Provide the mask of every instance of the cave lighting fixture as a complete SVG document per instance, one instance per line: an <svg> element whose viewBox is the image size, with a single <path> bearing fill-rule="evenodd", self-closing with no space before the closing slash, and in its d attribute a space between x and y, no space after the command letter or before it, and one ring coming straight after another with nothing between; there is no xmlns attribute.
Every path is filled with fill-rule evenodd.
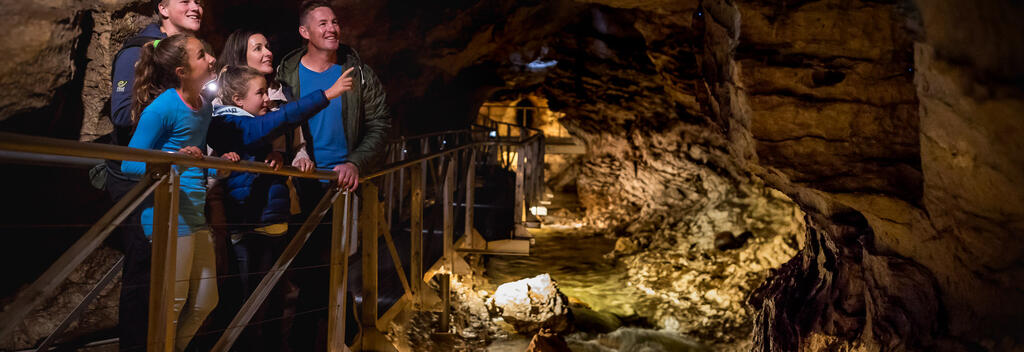
<svg viewBox="0 0 1024 352"><path fill-rule="evenodd" d="M530 208L530 212L535 216L547 216L547 208L543 206L535 206Z"/></svg>
<svg viewBox="0 0 1024 352"><path fill-rule="evenodd" d="M537 59L527 64L527 67L532 70L543 70L554 66L557 64L557 60L545 60Z"/></svg>

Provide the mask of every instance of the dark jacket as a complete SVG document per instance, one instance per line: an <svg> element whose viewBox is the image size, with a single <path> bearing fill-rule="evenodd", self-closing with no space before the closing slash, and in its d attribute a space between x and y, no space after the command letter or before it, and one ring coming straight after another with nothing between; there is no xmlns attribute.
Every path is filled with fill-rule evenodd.
<svg viewBox="0 0 1024 352"><path fill-rule="evenodd" d="M114 129L111 135L111 142L116 145L127 146L130 140L133 127L131 119L131 106L136 64L140 56L141 47L136 45L129 45L121 49L115 58L111 78L112 87L110 116ZM167 38L166 34L160 31L159 23L154 23L147 26L134 37L124 43L136 43L140 41L136 38ZM108 160L108 173L116 177L125 178L129 177L121 173L120 160Z"/></svg>
<svg viewBox="0 0 1024 352"><path fill-rule="evenodd" d="M360 174L364 175L373 171L380 166L390 122L390 114L386 101L386 94L381 83L370 67L362 62L357 53L349 47L342 45L338 51L338 59L343 71L351 67L357 68L353 77L353 89L342 94L342 116L349 153L347 160L358 167ZM302 47L286 55L277 68L277 79L292 88L292 96L299 96L301 89L299 78L299 67L301 59L307 52L307 47ZM316 155L308 123L303 123L303 134L306 139L306 148L311 160L316 163Z"/></svg>
<svg viewBox="0 0 1024 352"><path fill-rule="evenodd" d="M237 106L218 106L214 111L207 138L209 145L219 154L234 152L243 160L262 162L272 150L272 142L274 138L292 130L297 125L305 121L327 106L329 102L320 89L296 101L281 106L279 110L255 117ZM231 204L228 208L229 222L251 224L259 223L266 224L285 222L289 215L289 192L286 186L284 177L246 172L232 172L225 181L225 189Z"/></svg>

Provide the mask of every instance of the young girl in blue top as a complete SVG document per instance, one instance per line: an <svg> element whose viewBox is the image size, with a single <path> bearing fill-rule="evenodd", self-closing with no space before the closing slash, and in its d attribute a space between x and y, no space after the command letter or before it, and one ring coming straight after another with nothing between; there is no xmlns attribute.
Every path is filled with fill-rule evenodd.
<svg viewBox="0 0 1024 352"><path fill-rule="evenodd" d="M305 121L327 106L330 100L338 97L352 87L352 79L347 73L339 78L327 90L317 90L274 111L269 111L268 84L263 73L249 66L225 66L218 81L220 102L226 105L215 106L209 133L209 144L217 153L232 152L238 154L241 159L253 161L262 160L276 168L281 166L282 158L279 152L273 150L272 141L284 133L289 133L299 124ZM232 172L225 181L226 200L225 205L229 231L233 238L240 237L233 247L242 247L244 254L261 258L239 258L239 272L243 286L243 296L248 296L258 278L248 278L250 270L258 272L268 270L274 259L268 257L270 246L258 246L259 240L251 235L279 236L287 231L287 221L290 215L289 193L284 177L246 172ZM248 248L251 244L261 248Z"/></svg>
<svg viewBox="0 0 1024 352"><path fill-rule="evenodd" d="M132 106L132 118L137 124L129 146L135 148L178 152L202 159L212 110L211 104L205 104L200 94L203 85L213 78L212 68L213 58L206 53L203 44L192 35L179 34L143 45L136 69ZM180 175L174 310L177 319L175 350L183 351L218 301L213 243L204 216L207 169L175 166ZM144 162L126 161L122 163L122 172L132 175L143 175L147 169ZM152 235L154 225L152 205L142 211L141 223L147 237ZM238 156L224 156L236 160Z"/></svg>

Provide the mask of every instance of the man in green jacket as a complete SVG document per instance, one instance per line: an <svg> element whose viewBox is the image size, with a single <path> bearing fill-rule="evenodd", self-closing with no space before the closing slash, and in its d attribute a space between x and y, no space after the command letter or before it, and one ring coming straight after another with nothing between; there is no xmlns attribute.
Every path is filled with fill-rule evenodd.
<svg viewBox="0 0 1024 352"><path fill-rule="evenodd" d="M362 62L357 53L351 48L340 43L338 34L340 30L336 16L327 1L306 1L301 5L299 33L308 44L286 55L277 69L277 78L292 89L292 96L298 97L315 90L328 88L345 71L353 69L354 84L352 90L345 93L303 126L305 149L296 155L293 166L309 161L317 168L333 170L339 173L338 184L347 189L353 190L357 187L359 174L366 174L379 165L384 149L387 131L390 126L390 115L385 101L386 95L380 82L370 67Z"/></svg>
<svg viewBox="0 0 1024 352"><path fill-rule="evenodd" d="M354 50L340 43L338 20L328 2L320 0L304 1L300 7L299 33L306 41L306 45L285 56L277 70L277 78L292 90L292 96L299 97L317 89L327 88L345 72L351 70L348 76L353 77L353 88L332 101L326 108L305 123L302 129L305 147L296 154L292 165L302 168L311 164L320 170L332 170L338 173L337 184L345 190L355 190L358 186L358 175L370 173L381 164L390 117L382 85L369 66L363 63ZM328 263L330 243L330 225L322 223L316 230L295 262L295 267L314 267L291 272L292 281L300 288L294 324L290 331L289 341L293 351L325 350L321 343L326 340L326 310L321 310L328 301L328 270L322 265ZM300 178L295 184L299 194L303 220L310 214L329 187L329 183ZM357 329L349 329L353 334Z"/></svg>

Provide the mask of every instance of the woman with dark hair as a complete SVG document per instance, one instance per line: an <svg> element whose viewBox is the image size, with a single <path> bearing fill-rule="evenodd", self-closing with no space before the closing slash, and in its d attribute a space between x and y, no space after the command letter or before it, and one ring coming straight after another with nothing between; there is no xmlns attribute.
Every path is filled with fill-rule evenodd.
<svg viewBox="0 0 1024 352"><path fill-rule="evenodd" d="M228 68L250 68L265 79L266 108L270 111L276 111L285 103L294 100L290 95L290 89L283 89L282 85L274 79L273 56L268 40L263 34L247 29L238 29L228 36L219 59L217 71L223 78ZM229 246L234 262L231 268L238 271L242 288L241 296L244 301L259 280L259 276L249 277L251 272L263 272L273 264L275 251L284 245L280 236L285 232L282 226L271 226L262 228L258 233L264 236L244 236L244 231L237 231L238 227L229 224L230 241ZM290 141L302 133L279 133L277 138L271 139L269 152L263 154L266 162L279 166L284 164L284 155L288 154ZM285 189L285 213L290 210L284 179L274 177L274 185L271 190ZM223 94L213 102L218 106L226 106L237 105L229 98L225 98ZM226 192L229 197L224 200L233 203L229 193L239 191L235 189L222 190L217 189L211 192L219 196L221 192ZM231 90L229 86L224 86L225 80L221 78L222 84L221 91ZM237 221L239 217L228 214L228 218ZM312 165L308 166L302 171L312 171ZM224 187L218 184L218 188Z"/></svg>
<svg viewBox="0 0 1024 352"><path fill-rule="evenodd" d="M229 35L219 58L220 90L211 131L211 145L220 152L237 152L249 160L263 160L274 167L286 165L284 156L295 150L305 155L302 146L302 134L296 123L283 123L279 121L284 114L299 115L304 121L323 108L318 104L325 94L330 100L339 96L341 87L326 90L321 94L293 99L290 88L284 86L274 78L273 55L266 36L255 31L240 29ZM211 191L224 206L227 223L226 227L232 270L237 273L240 292L226 292L225 299L230 302L240 304L251 294L265 273L271 268L287 242L288 220L291 216L291 191L284 177L243 173L234 173L227 179L218 182L217 189ZM277 336L268 324L247 328L243 350L277 350L276 345L284 336ZM262 320L263 315L276 316L283 312L285 292L276 292L253 319ZM293 166L307 172L312 171L314 166L307 156ZM351 79L345 75L334 84L350 84ZM279 286L278 290L284 290L286 286Z"/></svg>
<svg viewBox="0 0 1024 352"><path fill-rule="evenodd" d="M275 78L273 63L274 56L266 36L258 32L244 29L240 29L232 33L227 39L221 56L217 62L219 66L216 72L221 72L225 66L247 66L257 70L266 78L267 83L268 107L270 111L276 111L281 105L294 100L291 93L292 89ZM275 150L283 152L287 149L295 152L293 165L303 171L311 171L315 165L311 162L305 150L302 132L297 128L293 133L275 141Z"/></svg>
<svg viewBox="0 0 1024 352"><path fill-rule="evenodd" d="M257 70L266 78L268 86L268 93L270 101L270 110L275 110L284 103L294 100L289 89L284 89L283 85L274 78L273 55L267 38L261 33L249 30L241 29L232 33L227 39L219 62L218 72L222 71L224 66L247 66Z"/></svg>

